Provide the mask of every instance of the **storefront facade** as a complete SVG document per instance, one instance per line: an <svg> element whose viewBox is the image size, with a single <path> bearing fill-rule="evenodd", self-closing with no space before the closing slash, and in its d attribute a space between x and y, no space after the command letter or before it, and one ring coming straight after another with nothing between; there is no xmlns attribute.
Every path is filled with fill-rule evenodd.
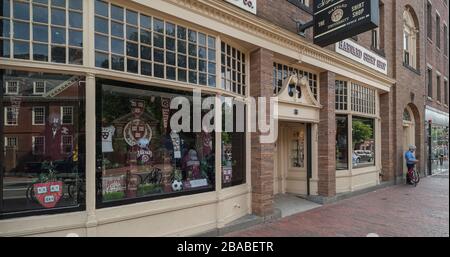
<svg viewBox="0 0 450 257"><path fill-rule="evenodd" d="M291 193L326 197L379 184L381 168L381 139L380 94L388 94L394 81L387 76L330 51L313 45L294 34L223 1L173 1L3 0L1 45L2 81L1 140L5 146L2 155L0 236L55 235L64 236L71 232L83 236L176 236L193 235L222 228L231 222L249 213L268 218L273 214L273 194ZM277 124L279 133L275 143L260 142L261 132L249 132L251 125L251 113L246 113L244 131L218 132L227 122L219 118L212 124L216 130L209 132L195 130L198 120L208 116L208 107L201 110L186 121L192 132L170 130L170 121L178 113L169 107L178 98L177 106L196 106L194 95L200 88L204 106L222 106L212 110L217 118L232 109L218 100L224 97L234 97L236 103L248 103L249 97L277 97L279 104ZM220 96L211 102L205 102L210 96Z"/></svg>

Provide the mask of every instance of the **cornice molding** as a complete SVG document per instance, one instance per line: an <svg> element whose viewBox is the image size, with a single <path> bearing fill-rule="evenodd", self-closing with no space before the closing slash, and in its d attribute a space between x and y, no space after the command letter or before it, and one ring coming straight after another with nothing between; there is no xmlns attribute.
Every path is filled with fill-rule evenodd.
<svg viewBox="0 0 450 257"><path fill-rule="evenodd" d="M245 32L272 42L278 45L297 52L301 55L316 59L327 64L347 69L348 71L357 72L370 78L385 84L392 86L396 81L388 76L372 70L356 62L327 49L315 45L307 41L298 35L286 30L256 16L234 7L223 1L211 0L166 0L181 7L228 25Z"/></svg>

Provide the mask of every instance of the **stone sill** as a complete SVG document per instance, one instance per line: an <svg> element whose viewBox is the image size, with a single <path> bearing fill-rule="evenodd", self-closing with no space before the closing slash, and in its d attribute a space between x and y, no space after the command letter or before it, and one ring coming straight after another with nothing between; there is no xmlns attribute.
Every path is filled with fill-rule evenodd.
<svg viewBox="0 0 450 257"><path fill-rule="evenodd" d="M403 66L409 70L415 73L420 76L421 75L420 71L403 62Z"/></svg>

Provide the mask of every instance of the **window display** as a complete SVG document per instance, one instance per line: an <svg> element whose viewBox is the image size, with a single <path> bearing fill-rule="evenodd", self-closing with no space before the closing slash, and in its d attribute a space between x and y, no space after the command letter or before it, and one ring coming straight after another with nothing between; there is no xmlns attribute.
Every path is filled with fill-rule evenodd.
<svg viewBox="0 0 450 257"><path fill-rule="evenodd" d="M348 168L348 120L347 116L343 115L337 115L336 118L336 169L339 170L347 170Z"/></svg>
<svg viewBox="0 0 450 257"><path fill-rule="evenodd" d="M6 111L14 109L14 123L7 119L0 127L0 137L8 139L0 154L2 190L0 196L2 203L0 207L0 216L34 214L83 208L84 202L84 195L85 123L84 119L85 107L85 98L84 77L61 74L56 74L9 70L2 70L2 84L6 85L8 81L16 81L18 90L16 95L4 95L1 100ZM34 94L34 87L37 81L44 82L48 93L38 95ZM62 123L63 109L70 107L72 116L70 124Z"/></svg>
<svg viewBox="0 0 450 257"><path fill-rule="evenodd" d="M224 104L222 111L222 123L223 127L222 132L222 143L221 147L222 157L222 188L225 188L246 183L246 170L245 165L246 147L245 126L242 132L237 129L239 127L236 123L237 119L236 118L237 110L236 105L231 106ZM233 115L233 131L226 131L227 123L226 114L227 112ZM235 102L238 106L242 103Z"/></svg>
<svg viewBox="0 0 450 257"><path fill-rule="evenodd" d="M214 189L215 183L214 170L214 133L177 131L171 130L169 120L178 110L169 109L172 98L183 96L192 103L192 93L151 87L147 87L116 82L98 80L97 89L99 107L97 108L98 134L97 147L100 183L99 200L107 205L113 202L120 203L129 200L138 201L169 197L175 195L209 191ZM192 114L190 124L192 129Z"/></svg>
<svg viewBox="0 0 450 257"><path fill-rule="evenodd" d="M370 119L357 117L353 117L352 126L352 144L353 154L352 158L353 168L359 168L364 167L371 166L375 165L375 143L374 132L375 134L374 125L374 120Z"/></svg>

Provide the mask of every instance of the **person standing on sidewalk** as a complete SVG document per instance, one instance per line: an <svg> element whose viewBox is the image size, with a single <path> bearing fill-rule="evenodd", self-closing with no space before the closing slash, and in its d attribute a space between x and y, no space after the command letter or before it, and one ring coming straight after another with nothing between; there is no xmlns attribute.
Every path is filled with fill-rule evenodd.
<svg viewBox="0 0 450 257"><path fill-rule="evenodd" d="M410 180L410 174L412 174L412 172L416 164L416 163L420 162L416 159L415 154L416 146L410 144L409 149L405 154L406 166L407 164L408 171L406 175L406 180L408 184L412 184Z"/></svg>

